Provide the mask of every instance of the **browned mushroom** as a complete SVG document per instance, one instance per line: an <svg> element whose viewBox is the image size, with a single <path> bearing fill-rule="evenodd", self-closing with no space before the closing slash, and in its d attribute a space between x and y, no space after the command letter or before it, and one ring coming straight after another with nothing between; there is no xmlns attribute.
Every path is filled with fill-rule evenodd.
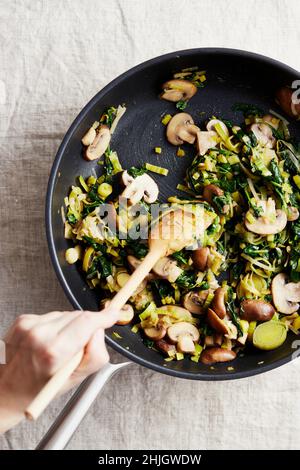
<svg viewBox="0 0 300 470"><path fill-rule="evenodd" d="M223 335L219 333L215 333L214 335L210 336L205 336L204 341L204 345L207 347L221 346L223 342Z"/></svg>
<svg viewBox="0 0 300 470"><path fill-rule="evenodd" d="M179 113L175 114L169 122L166 131L166 135L167 139L171 144L176 145L181 145L185 142L192 144L195 142L196 136L199 129L194 123L193 118L189 114L185 113Z"/></svg>
<svg viewBox="0 0 300 470"><path fill-rule="evenodd" d="M106 150L110 142L111 136L108 126L104 125L100 125L100 126L93 141L89 145L86 149L84 153L84 158L89 161L91 161L101 157ZM84 140L87 141L87 139Z"/></svg>
<svg viewBox="0 0 300 470"><path fill-rule="evenodd" d="M201 247L192 252L192 260L194 265L196 269L202 272L206 270L208 260L209 252L209 248L207 247Z"/></svg>
<svg viewBox="0 0 300 470"><path fill-rule="evenodd" d="M246 320L249 322L254 321L258 321L262 322L271 320L275 313L274 307L269 303L262 300L255 300L249 299L241 301L241 307L240 314L241 318Z"/></svg>
<svg viewBox="0 0 300 470"><path fill-rule="evenodd" d="M214 292L214 296L211 305L211 309L220 317L218 318L224 319L226 315L225 297L226 293L226 288L220 287Z"/></svg>
<svg viewBox="0 0 300 470"><path fill-rule="evenodd" d="M190 323L186 322L179 322L172 325L168 328L167 332L170 342L177 345L177 351L185 353L193 353L195 350L195 342L199 341L200 335L198 329Z"/></svg>
<svg viewBox="0 0 300 470"><path fill-rule="evenodd" d="M165 82L162 86L163 91L159 97L168 101L177 102L182 100L186 101L193 97L197 93L197 88L191 81L180 79L175 79Z"/></svg>
<svg viewBox="0 0 300 470"><path fill-rule="evenodd" d="M287 209L287 220L290 221L294 221L298 219L299 217L299 211L296 207L290 206Z"/></svg>
<svg viewBox="0 0 300 470"><path fill-rule="evenodd" d="M156 327L152 327L146 328L144 330L145 335L150 339L154 341L158 341L162 339L166 335L167 331L165 327L160 323L158 323L158 325Z"/></svg>
<svg viewBox="0 0 300 470"><path fill-rule="evenodd" d="M207 297L209 290L201 290L199 291L191 291L184 295L183 300L183 306L190 312L197 315L201 315L201 314L205 313L203 306Z"/></svg>
<svg viewBox="0 0 300 470"><path fill-rule="evenodd" d="M300 103L293 103L293 93L296 91L286 86L287 87L283 87L277 91L276 98L278 103L284 112L290 116L291 117L298 119L300 116Z"/></svg>
<svg viewBox="0 0 300 470"><path fill-rule="evenodd" d="M202 363L208 365L221 362L228 362L234 360L236 357L236 353L232 350L227 349L219 347L211 347L213 348L208 348L203 351L201 355L200 359Z"/></svg>
<svg viewBox="0 0 300 470"><path fill-rule="evenodd" d="M224 335L228 335L230 332L230 330L226 323L210 308L208 308L207 315L207 321L212 328L219 333L220 333Z"/></svg>
<svg viewBox="0 0 300 470"><path fill-rule="evenodd" d="M174 344L171 344L166 341L163 339L162 339L155 342L155 346L161 351L168 355L169 356L175 355L176 353L176 348Z"/></svg>

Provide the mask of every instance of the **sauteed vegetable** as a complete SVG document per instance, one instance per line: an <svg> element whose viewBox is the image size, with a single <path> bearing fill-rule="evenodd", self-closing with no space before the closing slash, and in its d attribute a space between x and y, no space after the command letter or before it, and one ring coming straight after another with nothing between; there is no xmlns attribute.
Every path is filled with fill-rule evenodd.
<svg viewBox="0 0 300 470"><path fill-rule="evenodd" d="M204 238L195 241L194 246L160 259L124 308L120 324L132 323L132 332L141 332L146 345L162 352L168 360L180 360L187 356L193 361L208 364L231 361L247 343L265 351L282 346L289 329L298 334L300 327L299 305L300 301L300 153L297 145L290 137L287 120L276 114L266 114L252 105L239 104L234 107L245 116L238 125L215 116L201 126L185 109L188 103L205 81L205 72L187 69L163 84L161 98L175 102L174 115L163 116L162 124L166 126L166 139L177 148L173 158L186 155L180 146L187 143L195 147L195 156L188 167L185 181L178 181L178 189L185 192L181 198L170 194L166 210L188 204L194 212L200 207L206 228ZM132 235L147 230L151 221L151 206L159 200L159 187L150 174L167 175L168 170L148 163L138 168L134 167L123 169L116 152L109 147L111 136L119 120L126 110L124 106L108 109L83 138L85 159L101 159L102 171L100 176L95 174L86 179L80 177L66 199L65 237L72 240L72 246L66 252L66 260L71 264L78 262L90 287L99 291L99 305L103 306L126 282L148 251L147 240Z"/></svg>

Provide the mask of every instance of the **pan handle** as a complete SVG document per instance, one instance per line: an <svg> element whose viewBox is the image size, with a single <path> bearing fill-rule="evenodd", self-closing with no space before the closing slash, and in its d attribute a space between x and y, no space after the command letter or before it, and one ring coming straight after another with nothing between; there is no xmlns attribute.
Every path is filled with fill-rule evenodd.
<svg viewBox="0 0 300 470"><path fill-rule="evenodd" d="M110 378L120 369L132 364L131 362L123 362L125 363L113 364L109 363L102 368L101 370L85 379L70 399L46 434L35 449L37 450L63 450L66 446L99 393Z"/></svg>

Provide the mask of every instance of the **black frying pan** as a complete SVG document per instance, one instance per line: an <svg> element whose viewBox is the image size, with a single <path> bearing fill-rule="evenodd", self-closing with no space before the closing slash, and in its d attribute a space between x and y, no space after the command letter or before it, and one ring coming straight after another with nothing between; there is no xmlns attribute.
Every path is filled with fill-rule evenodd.
<svg viewBox="0 0 300 470"><path fill-rule="evenodd" d="M274 100L276 89L299 78L298 72L279 62L256 54L237 50L217 48L204 48L176 52L152 59L133 68L115 79L95 96L80 113L67 132L57 154L50 176L46 205L46 227L50 253L55 270L65 292L75 309L98 310L99 300L96 292L88 289L84 278L77 267L68 265L65 260L64 253L69 244L64 238L62 220L60 210L65 196L78 175L89 176L94 168L97 173L101 174L101 167L94 162L87 163L82 157L82 149L81 138L93 122L97 120L106 107L126 103L127 111L120 121L112 139L111 147L117 151L124 168L141 164L146 161L170 168L169 177L156 177L162 199L176 192L175 188L178 182L182 182L186 168L192 162L188 155L183 158L176 158L174 147L167 143L164 134L164 127L160 123L161 116L165 113L173 114L175 110L174 103L158 99L161 84L183 68L197 66L207 71L207 85L196 94L189 103L187 110L194 118L197 124L201 124L213 115L229 119L236 123L242 122L242 114L232 110L233 105L238 102L255 104L267 112L270 108L282 114ZM115 326L106 335L107 343L130 360L162 373L184 378L200 380L221 380L241 378L264 372L290 361L293 352L292 343L295 338L292 333L282 347L270 352L262 352L249 348L245 355L230 363L234 370L228 370L228 364L215 364L213 369L200 363L195 363L189 360L166 362L161 354L146 347L139 335L131 332L130 326ZM292 135L300 142L300 124L292 123L290 127ZM162 155L155 155L152 150L156 146L160 146L164 149ZM111 334L114 330L121 334L122 339L117 339Z"/></svg>

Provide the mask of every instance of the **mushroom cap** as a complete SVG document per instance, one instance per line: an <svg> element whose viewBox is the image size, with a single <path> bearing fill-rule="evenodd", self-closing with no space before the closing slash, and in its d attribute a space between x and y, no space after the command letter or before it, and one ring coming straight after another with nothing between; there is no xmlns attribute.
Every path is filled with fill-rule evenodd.
<svg viewBox="0 0 300 470"><path fill-rule="evenodd" d="M196 269L202 272L206 270L208 260L209 252L210 252L208 247L200 247L192 252L192 260L194 265Z"/></svg>
<svg viewBox="0 0 300 470"><path fill-rule="evenodd" d="M200 358L201 362L208 365L215 363L222 362L226 362L234 360L236 358L236 354L234 351L227 349L219 347L211 347L213 348L208 348L203 351Z"/></svg>
<svg viewBox="0 0 300 470"><path fill-rule="evenodd" d="M294 298L291 291L292 291L290 285L287 291L285 286L293 283L286 283L287 277L285 273L279 273L273 278L271 286L272 298L276 309L281 313L289 315L295 312L299 309L299 303L288 300L288 296Z"/></svg>
<svg viewBox="0 0 300 470"><path fill-rule="evenodd" d="M230 334L230 330L224 321L210 308L208 308L207 315L207 321L212 328L216 331L222 334Z"/></svg>
<svg viewBox="0 0 300 470"><path fill-rule="evenodd" d="M176 102L182 100L188 100L197 93L197 88L191 81L180 79L174 79L166 82L162 85L163 92L160 96L161 98L169 101Z"/></svg>
<svg viewBox="0 0 300 470"><path fill-rule="evenodd" d="M279 89L276 94L276 99L283 111L291 117L299 117L300 113L300 104L296 104L292 103L292 95L294 91L294 90L286 86Z"/></svg>
<svg viewBox="0 0 300 470"><path fill-rule="evenodd" d="M121 310L119 319L116 323L119 325L125 325L129 324L132 320L134 316L134 310L132 306L128 304L126 304Z"/></svg>
<svg viewBox="0 0 300 470"><path fill-rule="evenodd" d="M171 259L167 257L163 257L158 260L152 269L153 272L158 276L163 279L167 279L171 283L175 282L180 275L183 271L182 269L178 267L176 261Z"/></svg>
<svg viewBox="0 0 300 470"><path fill-rule="evenodd" d="M184 295L183 300L183 304L184 308L188 310L190 312L196 315L200 315L204 313L203 305L204 303L204 299L200 297L199 293L195 291L191 291ZM208 291L204 291L207 292L208 294ZM207 298L207 293L206 296Z"/></svg>
<svg viewBox="0 0 300 470"><path fill-rule="evenodd" d="M290 282L285 285L286 299L291 302L300 302L300 282L296 283Z"/></svg>
<svg viewBox="0 0 300 470"><path fill-rule="evenodd" d="M247 218L247 214L251 212L248 211L246 214L245 221L245 225L248 230L254 233L261 235L270 235L280 233L285 227L287 223L287 214L283 210L279 209L275 211L276 217L274 221L270 221L263 215L256 218L253 222L249 222ZM260 202L265 202L264 200Z"/></svg>
<svg viewBox="0 0 300 470"><path fill-rule="evenodd" d="M274 307L269 303L262 300L256 300L248 299L241 302L241 318L247 320L248 322L255 321L262 321L262 322L271 320L275 313Z"/></svg>
<svg viewBox="0 0 300 470"><path fill-rule="evenodd" d="M146 173L135 178L131 177L125 170L122 174L122 180L126 187L125 188L121 196L127 199L133 205L139 202L143 198L146 202L150 204L155 202L158 198L159 190L158 186L154 180Z"/></svg>
<svg viewBox="0 0 300 470"><path fill-rule="evenodd" d="M211 309L217 314L219 318L224 319L226 315L225 298L226 293L226 289L223 287L218 287L214 293L214 296L211 305Z"/></svg>
<svg viewBox="0 0 300 470"><path fill-rule="evenodd" d="M144 331L145 335L149 338L155 341L161 340L166 335L167 331L165 327L163 325L159 324L158 323L157 327L153 327L145 328Z"/></svg>
<svg viewBox="0 0 300 470"><path fill-rule="evenodd" d="M194 123L192 116L187 113L176 113L169 122L167 126L166 135L167 139L171 144L176 145L180 145L184 143L182 142L187 142L191 144L195 143L196 136L199 129Z"/></svg>
<svg viewBox="0 0 300 470"><path fill-rule="evenodd" d="M109 127L105 125L101 125L92 143L87 147L85 151L84 156L86 160L91 161L101 157L103 155L107 148L110 142L111 136Z"/></svg>
<svg viewBox="0 0 300 470"><path fill-rule="evenodd" d="M294 221L298 219L299 217L299 209L298 211L297 207L289 206L287 210L287 220L290 221Z"/></svg>
<svg viewBox="0 0 300 470"><path fill-rule="evenodd" d="M191 341L196 342L199 340L200 336L199 330L193 325L191 323L182 321L184 322L179 322L172 325L168 328L167 333L170 341L174 344L178 343L180 337L184 337L188 336L193 340Z"/></svg>
<svg viewBox="0 0 300 470"><path fill-rule="evenodd" d="M166 305L159 308L160 315L166 315L170 317L176 318L176 320L191 322L193 318L190 312L186 309L180 306L176 305Z"/></svg>

